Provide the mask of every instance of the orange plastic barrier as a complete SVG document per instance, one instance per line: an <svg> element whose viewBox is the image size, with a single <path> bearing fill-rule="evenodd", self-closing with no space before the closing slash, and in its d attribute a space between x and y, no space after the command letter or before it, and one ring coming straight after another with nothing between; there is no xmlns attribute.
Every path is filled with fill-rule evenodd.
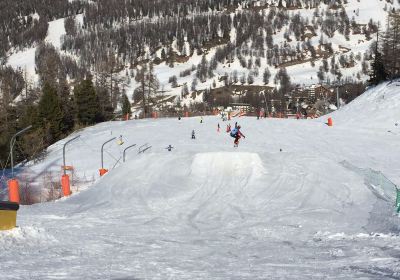
<svg viewBox="0 0 400 280"><path fill-rule="evenodd" d="M63 176L62 174L61 182L63 194L65 196L69 196L71 194L70 187L70 183L69 176L65 174Z"/></svg>
<svg viewBox="0 0 400 280"><path fill-rule="evenodd" d="M232 113L232 117L235 117L239 115L240 113L240 111L237 111Z"/></svg>
<svg viewBox="0 0 400 280"><path fill-rule="evenodd" d="M100 176L102 176L108 172L108 170L103 168L98 170L100 171L99 172Z"/></svg>
<svg viewBox="0 0 400 280"><path fill-rule="evenodd" d="M14 202L19 204L20 202L19 188L19 184L17 179L12 179L8 181L9 199L10 202Z"/></svg>
<svg viewBox="0 0 400 280"><path fill-rule="evenodd" d="M333 122L331 117L329 117L328 120L328 126L333 126Z"/></svg>

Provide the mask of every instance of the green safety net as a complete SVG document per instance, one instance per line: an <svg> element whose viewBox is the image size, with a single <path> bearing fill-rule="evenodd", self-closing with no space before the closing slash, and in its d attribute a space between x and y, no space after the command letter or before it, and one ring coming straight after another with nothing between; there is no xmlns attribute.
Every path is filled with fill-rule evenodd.
<svg viewBox="0 0 400 280"><path fill-rule="evenodd" d="M396 203L397 213L400 213L400 189L398 188L396 188L397 195L396 198Z"/></svg>

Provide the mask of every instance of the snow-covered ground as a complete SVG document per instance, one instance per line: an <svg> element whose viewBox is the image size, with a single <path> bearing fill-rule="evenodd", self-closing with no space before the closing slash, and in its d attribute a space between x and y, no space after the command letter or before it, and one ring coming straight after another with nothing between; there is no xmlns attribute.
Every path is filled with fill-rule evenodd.
<svg viewBox="0 0 400 280"><path fill-rule="evenodd" d="M375 88L332 115L334 127L325 126L326 118L314 120L257 119L248 117L233 119L230 123L239 122L246 137L237 148L233 148L233 139L224 131L226 124L216 117L205 117L203 123L197 118L146 120L104 123L78 132L82 137L67 149L67 164L75 166L77 172L96 175L100 164L100 144L113 136L123 135L124 145L118 145L115 140L106 146L105 167L111 171L87 189L59 201L28 206L22 206L18 214L18 228L0 233L0 279L357 279L400 279L399 261L400 249L399 221L393 206L394 198L378 196L379 185L371 185L366 172L370 169L382 171L394 184L400 184L400 128L394 125L400 118L398 111L400 100L396 83ZM54 145L45 161L29 168L36 171L51 169L60 170L62 152L60 149L65 140ZM147 143L153 147L140 155L137 147L127 152L127 161L123 164L119 159L124 148L134 143L140 146ZM193 128L196 133L195 141L190 138ZM170 143L174 148L169 152L166 148ZM218 122L223 129L217 133Z"/></svg>

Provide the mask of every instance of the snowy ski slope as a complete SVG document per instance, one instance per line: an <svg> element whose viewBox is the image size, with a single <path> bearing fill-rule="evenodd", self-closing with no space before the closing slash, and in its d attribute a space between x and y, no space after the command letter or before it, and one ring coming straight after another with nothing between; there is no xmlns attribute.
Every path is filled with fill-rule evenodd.
<svg viewBox="0 0 400 280"><path fill-rule="evenodd" d="M100 144L113 136L123 135L124 144L120 146L115 141L106 146L105 167L111 171L87 189L55 202L20 207L17 229L0 233L0 279L358 279L396 279L400 278L399 259L400 242L398 216L394 215L393 200L384 200L368 187L363 173L347 168L344 161L358 168L370 168L381 171L395 183L400 184L399 129L393 123L399 119L398 111L400 99L396 82L372 89L333 115L334 127L324 125L324 120L284 120L276 119L258 120L248 117L233 119L240 123L247 139L242 139L239 148L233 148L233 141L224 130L225 124L216 117L205 117L202 125L199 118L146 120L105 123L80 131L81 139L67 150L67 164L73 164L77 171L96 176L100 163ZM52 146L45 162L29 167L37 171L54 168L59 171L62 152L59 148L66 139ZM124 147L133 143L141 144L148 143L153 148L139 155L136 148L129 152L125 163L116 164ZM190 139L192 128L196 133L196 140ZM222 125L222 132L217 132L217 122ZM166 148L170 144L174 147L170 153Z"/></svg>

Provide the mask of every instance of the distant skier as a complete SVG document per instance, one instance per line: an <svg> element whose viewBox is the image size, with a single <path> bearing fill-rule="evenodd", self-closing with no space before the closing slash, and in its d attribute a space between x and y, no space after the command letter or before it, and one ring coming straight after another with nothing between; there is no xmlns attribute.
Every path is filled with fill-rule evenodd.
<svg viewBox="0 0 400 280"><path fill-rule="evenodd" d="M191 137L192 139L196 139L195 134L195 130L192 130L192 134Z"/></svg>
<svg viewBox="0 0 400 280"><path fill-rule="evenodd" d="M203 123L203 118L201 116L200 123Z"/></svg>
<svg viewBox="0 0 400 280"><path fill-rule="evenodd" d="M220 132L220 124L218 122L217 131L218 132Z"/></svg>
<svg viewBox="0 0 400 280"><path fill-rule="evenodd" d="M123 145L124 143L122 135L120 135L118 140L117 143L119 145Z"/></svg>
<svg viewBox="0 0 400 280"><path fill-rule="evenodd" d="M165 148L169 151L170 151L174 148L170 145L169 146Z"/></svg>
<svg viewBox="0 0 400 280"><path fill-rule="evenodd" d="M229 133L231 130L231 126L229 123L227 126L226 132Z"/></svg>
<svg viewBox="0 0 400 280"><path fill-rule="evenodd" d="M241 137L245 138L245 137L241 132L240 130L241 126L239 125L237 125L237 127L233 129L232 130L230 134L231 137L235 138L234 143L234 147L238 147L239 141L239 140Z"/></svg>

